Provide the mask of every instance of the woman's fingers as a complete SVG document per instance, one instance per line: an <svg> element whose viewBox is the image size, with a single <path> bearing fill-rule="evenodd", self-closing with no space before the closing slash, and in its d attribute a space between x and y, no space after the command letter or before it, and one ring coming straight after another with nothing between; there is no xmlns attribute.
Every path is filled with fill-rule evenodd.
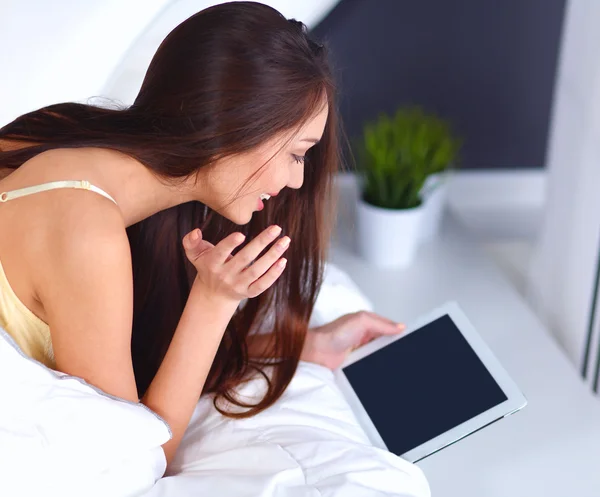
<svg viewBox="0 0 600 497"><path fill-rule="evenodd" d="M195 229L186 234L183 239L183 243L185 247L185 248L190 249L196 241L202 238L202 233L200 229Z"/></svg>
<svg viewBox="0 0 600 497"><path fill-rule="evenodd" d="M232 256L232 252L244 242L245 236L238 232L229 235L215 245L203 240L201 230L195 230L184 237L183 242L187 257L194 265L198 273L195 284L201 285L209 292L223 295L230 299L240 299L257 296L271 286L283 272L287 261L280 258L289 245L290 241L289 237L285 237L272 246L264 255L257 259L263 250L277 238L281 232L281 228L277 226L271 226L240 250L236 255Z"/></svg>
<svg viewBox="0 0 600 497"><path fill-rule="evenodd" d="M405 329L405 325L401 323L398 323L375 313L364 311L359 319L363 320L362 324L365 330L366 331L380 335L392 335L400 333Z"/></svg>
<svg viewBox="0 0 600 497"><path fill-rule="evenodd" d="M281 239L270 248L263 256L256 260L253 264L242 271L242 276L245 283L249 286L267 272L275 262L279 260L283 253L286 251L290 244L290 238L286 236Z"/></svg>
<svg viewBox="0 0 600 497"><path fill-rule="evenodd" d="M227 263L233 271L237 271L241 272L251 264L252 264L262 251L280 235L281 231L281 227L277 226L271 226L262 232L242 249Z"/></svg>
<svg viewBox="0 0 600 497"><path fill-rule="evenodd" d="M208 249L215 247L213 244L207 241L202 239L202 233L199 229L195 229L186 235L183 239L183 245L187 256L190 262L194 263L201 254Z"/></svg>
<svg viewBox="0 0 600 497"><path fill-rule="evenodd" d="M213 262L217 264L223 264L228 261L233 259L235 257L230 257L233 250L243 243L246 237L241 233L237 232L229 235L219 242L215 247L213 251Z"/></svg>
<svg viewBox="0 0 600 497"><path fill-rule="evenodd" d="M266 273L251 284L248 289L248 296L251 298L257 296L272 286L282 273L288 261L284 258L282 258L271 266Z"/></svg>
<svg viewBox="0 0 600 497"><path fill-rule="evenodd" d="M356 330L357 334L352 349L353 350L366 344L379 337L389 335L396 335L404 331L405 325L391 320L374 313L366 311L361 311L352 315L356 323L352 327Z"/></svg>

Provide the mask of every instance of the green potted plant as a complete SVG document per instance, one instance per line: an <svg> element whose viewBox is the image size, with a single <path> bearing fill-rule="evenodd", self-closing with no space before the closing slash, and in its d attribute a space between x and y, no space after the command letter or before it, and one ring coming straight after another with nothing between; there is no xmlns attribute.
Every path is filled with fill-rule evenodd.
<svg viewBox="0 0 600 497"><path fill-rule="evenodd" d="M358 208L358 247L362 256L375 265L387 267L403 267L411 262L419 242L425 231L436 231L429 224L439 222L439 213L428 210L428 204L434 206L439 210L443 207L439 199L435 205L435 191L442 181L432 181L435 177L439 178L448 167L456 162L460 144L451 132L448 124L437 116L425 113L420 108L400 108L393 117L382 113L377 120L365 124L359 148L360 196Z"/></svg>

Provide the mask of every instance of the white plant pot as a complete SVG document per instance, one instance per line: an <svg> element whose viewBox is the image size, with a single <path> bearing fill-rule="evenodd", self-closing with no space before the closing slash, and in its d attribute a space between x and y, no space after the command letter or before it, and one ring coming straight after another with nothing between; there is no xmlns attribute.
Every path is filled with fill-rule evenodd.
<svg viewBox="0 0 600 497"><path fill-rule="evenodd" d="M424 209L421 230L421 240L427 240L435 237L439 232L442 218L447 204L448 186L448 173L440 173L428 177L422 190L422 197Z"/></svg>
<svg viewBox="0 0 600 497"><path fill-rule="evenodd" d="M380 208L367 203L360 198L357 207L357 248L360 256L372 265L383 268L403 268L409 265L414 258L420 239L420 231L424 209L423 205L413 209L399 210Z"/></svg>

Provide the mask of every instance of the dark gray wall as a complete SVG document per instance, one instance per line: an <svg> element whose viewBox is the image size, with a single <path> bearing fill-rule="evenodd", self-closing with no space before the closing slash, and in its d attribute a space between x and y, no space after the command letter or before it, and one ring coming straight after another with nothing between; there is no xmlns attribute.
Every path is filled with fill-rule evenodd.
<svg viewBox="0 0 600 497"><path fill-rule="evenodd" d="M313 30L317 38L327 41L331 49L342 95L340 101L344 124L350 138L360 133L363 121L376 117L380 111L392 112L401 104L418 104L449 119L464 139L463 168L512 168L544 166L551 108L565 0L342 0L326 19Z"/></svg>

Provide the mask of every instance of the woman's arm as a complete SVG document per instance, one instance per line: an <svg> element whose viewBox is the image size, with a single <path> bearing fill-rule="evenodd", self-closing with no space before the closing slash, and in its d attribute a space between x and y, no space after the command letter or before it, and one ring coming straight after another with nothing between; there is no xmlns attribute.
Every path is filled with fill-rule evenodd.
<svg viewBox="0 0 600 497"><path fill-rule="evenodd" d="M181 319L164 359L155 377L141 401L166 420L170 426L174 437L163 446L168 463L171 461L187 427L194 409L200 397L202 390L226 327L238 304L219 301L213 302L201 295L198 286L193 286Z"/></svg>
<svg viewBox="0 0 600 497"><path fill-rule="evenodd" d="M60 229L49 240L36 263L39 275L37 293L43 305L51 331L57 369L81 378L110 394L133 401L138 401L131 357L131 337L133 305L132 270L128 240L119 215L91 209L63 219ZM227 324L241 299L259 294L276 280L283 268L274 264L284 250L273 247L248 270L243 269L275 238L264 234L251 242L230 261L226 255L242 242L230 236L216 246L199 246L203 250L187 254L199 271L183 314L165 358L142 401L166 420L173 434L173 439L163 446L168 463L170 462L188 424ZM228 272L223 272L214 259L227 261Z"/></svg>
<svg viewBox="0 0 600 497"><path fill-rule="evenodd" d="M35 261L36 291L38 300L42 303L51 334L57 369L68 374L83 378L89 383L112 395L132 401L138 401L131 355L131 335L133 316L133 284L131 260L128 239L119 215L107 209L89 208L86 204L78 214L74 212L63 217L60 229L50 231Z"/></svg>
<svg viewBox="0 0 600 497"><path fill-rule="evenodd" d="M122 224L113 225L106 219L88 219L87 227L76 221L65 227L65 234L56 236L49 245L38 292L50 326L57 370L82 378L105 392L134 402L138 400L131 356L131 338L133 301L132 270L128 240ZM234 304L224 305L214 301L210 303L194 289L164 361L142 402L162 416L171 428L174 438L162 447L169 462L186 428L203 386L225 328L235 309Z"/></svg>
<svg viewBox="0 0 600 497"><path fill-rule="evenodd" d="M271 286L282 273L286 263L280 257L287 247L285 239L273 246L261 257L256 259L281 231L278 227L272 227L250 242L232 258L231 252L243 242L244 238L239 232L229 235L215 246L202 239L199 229L185 236L184 243L187 257L197 269L197 274L182 316L170 346L157 374L145 395L143 401L146 405L172 423L173 439L164 446L167 460L171 460L188 424L205 382L227 324L243 299L256 296ZM203 359L209 357L209 362Z"/></svg>

